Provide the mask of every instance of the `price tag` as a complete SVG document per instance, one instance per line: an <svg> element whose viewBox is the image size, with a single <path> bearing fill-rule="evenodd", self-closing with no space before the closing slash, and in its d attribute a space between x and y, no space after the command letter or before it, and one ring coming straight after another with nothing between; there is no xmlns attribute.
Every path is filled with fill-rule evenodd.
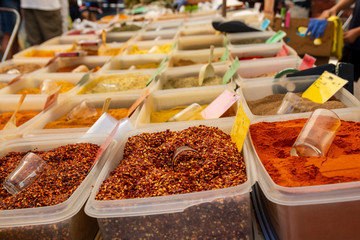
<svg viewBox="0 0 360 240"><path fill-rule="evenodd" d="M304 70L310 68L312 68L315 62L316 62L316 58L313 57L307 54L305 54L301 63L299 67L300 72L302 70Z"/></svg>
<svg viewBox="0 0 360 240"><path fill-rule="evenodd" d="M223 45L224 48L227 48L228 42L229 42L228 35L225 35L225 37Z"/></svg>
<svg viewBox="0 0 360 240"><path fill-rule="evenodd" d="M276 56L277 57L288 56L289 51L288 50L285 45L283 45L279 52Z"/></svg>
<svg viewBox="0 0 360 240"><path fill-rule="evenodd" d="M268 39L267 39L265 43L269 44L270 43L276 43L280 41L282 41L280 40L286 36L286 33L284 31L280 30L277 33Z"/></svg>
<svg viewBox="0 0 360 240"><path fill-rule="evenodd" d="M145 12L146 10L147 9L143 6L139 7L133 10L132 11L133 14L140 14Z"/></svg>
<svg viewBox="0 0 360 240"><path fill-rule="evenodd" d="M241 152L243 144L245 140L246 135L250 125L250 121L243 109L242 104L240 103L234 123L230 134L232 142L234 142L237 146L239 152Z"/></svg>
<svg viewBox="0 0 360 240"><path fill-rule="evenodd" d="M348 81L341 78L333 74L326 71L302 94L302 97L307 98L317 103L324 103L331 97L348 82Z"/></svg>
<svg viewBox="0 0 360 240"><path fill-rule="evenodd" d="M55 53L55 57L75 57L86 56L87 54L87 52L85 51L74 51L72 52L63 52Z"/></svg>
<svg viewBox="0 0 360 240"><path fill-rule="evenodd" d="M228 70L223 77L222 82L222 84L227 84L231 78L235 73L239 67L240 65L240 63L237 57L236 57L235 61L232 64Z"/></svg>
<svg viewBox="0 0 360 240"><path fill-rule="evenodd" d="M167 57L168 56L165 56L162 61L159 65L159 66L155 73L150 77L146 83L146 86L148 86L155 78L166 66L165 61L166 63Z"/></svg>
<svg viewBox="0 0 360 240"><path fill-rule="evenodd" d="M102 40L98 39L96 40L82 40L78 41L78 43L77 44L82 47L93 46L100 46L102 44Z"/></svg>
<svg viewBox="0 0 360 240"><path fill-rule="evenodd" d="M233 93L228 90L226 90L221 94L212 102L201 112L202 117L205 119L211 119L218 118L228 110L239 98L239 96Z"/></svg>
<svg viewBox="0 0 360 240"><path fill-rule="evenodd" d="M77 86L81 86L88 82L88 81L90 78L90 76L94 69L84 74L80 80L78 81Z"/></svg>
<svg viewBox="0 0 360 240"><path fill-rule="evenodd" d="M226 47L224 52L220 60L222 62L227 60L229 56L229 49Z"/></svg>
<svg viewBox="0 0 360 240"><path fill-rule="evenodd" d="M127 117L130 117L137 107L145 100L148 95L149 95L150 91L149 89L145 89L147 90L143 92L141 96L137 99L129 109L127 115Z"/></svg>
<svg viewBox="0 0 360 240"><path fill-rule="evenodd" d="M270 23L270 20L266 18L265 18L263 22L262 23L261 28L262 30L266 30Z"/></svg>
<svg viewBox="0 0 360 240"><path fill-rule="evenodd" d="M61 86L60 86L51 94L49 94L44 105L43 112L44 110L44 112L48 110L50 106L51 106L56 102L57 102L58 97L60 92Z"/></svg>
<svg viewBox="0 0 360 240"><path fill-rule="evenodd" d="M171 47L171 50L175 49L176 45L177 47L178 40L174 41L174 42Z"/></svg>

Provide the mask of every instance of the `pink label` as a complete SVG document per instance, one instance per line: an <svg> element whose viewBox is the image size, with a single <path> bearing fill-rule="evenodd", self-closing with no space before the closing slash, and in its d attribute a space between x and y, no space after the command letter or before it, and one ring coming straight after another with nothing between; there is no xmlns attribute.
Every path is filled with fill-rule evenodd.
<svg viewBox="0 0 360 240"><path fill-rule="evenodd" d="M290 12L288 11L287 10L285 22L285 27L288 28L290 27Z"/></svg>
<svg viewBox="0 0 360 240"><path fill-rule="evenodd" d="M56 57L76 57L83 56L87 55L87 52L83 51L75 51L73 52L64 52L56 53Z"/></svg>
<svg viewBox="0 0 360 240"><path fill-rule="evenodd" d="M277 57L288 56L289 51L288 50L285 45L283 45L279 52L276 56Z"/></svg>
<svg viewBox="0 0 360 240"><path fill-rule="evenodd" d="M239 98L239 96L233 93L228 90L226 90L216 98L211 104L201 112L202 117L205 119L211 119L218 118L228 110Z"/></svg>
<svg viewBox="0 0 360 240"><path fill-rule="evenodd" d="M316 61L316 58L313 57L307 54L305 54L301 63L299 67L300 72L302 70L304 70L310 68L312 68Z"/></svg>

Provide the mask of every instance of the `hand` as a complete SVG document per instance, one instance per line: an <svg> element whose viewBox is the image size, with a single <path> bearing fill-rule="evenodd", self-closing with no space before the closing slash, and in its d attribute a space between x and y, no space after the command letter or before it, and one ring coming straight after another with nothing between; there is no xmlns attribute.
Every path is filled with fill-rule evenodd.
<svg viewBox="0 0 360 240"><path fill-rule="evenodd" d="M343 37L345 43L350 43L348 44L354 43L356 39L360 36L360 28L356 28L352 29L346 32L344 32Z"/></svg>
<svg viewBox="0 0 360 240"><path fill-rule="evenodd" d="M176 8L178 12L180 10L181 6L186 5L187 3L187 1L185 0L178 0L174 1L172 5L171 4L172 8Z"/></svg>
<svg viewBox="0 0 360 240"><path fill-rule="evenodd" d="M324 10L318 18L321 19L327 19L331 16L335 16L336 14L336 10L335 10L331 8L327 10Z"/></svg>
<svg viewBox="0 0 360 240"><path fill-rule="evenodd" d="M318 38L322 36L323 36L327 24L327 20L325 19L318 19L310 18L310 19L307 31L305 35L308 35L308 33L311 33L311 39Z"/></svg>

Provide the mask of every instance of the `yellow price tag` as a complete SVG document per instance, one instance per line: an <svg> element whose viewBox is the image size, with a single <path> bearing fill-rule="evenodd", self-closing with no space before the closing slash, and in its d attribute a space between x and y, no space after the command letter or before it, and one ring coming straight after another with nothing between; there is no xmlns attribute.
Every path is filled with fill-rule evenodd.
<svg viewBox="0 0 360 240"><path fill-rule="evenodd" d="M239 152L241 152L243 144L245 140L246 135L250 125L250 121L243 109L242 105L240 103L235 120L230 133L231 139L237 146Z"/></svg>
<svg viewBox="0 0 360 240"><path fill-rule="evenodd" d="M324 103L331 97L347 83L348 81L341 78L333 74L326 71L302 94L302 97L307 98L317 103Z"/></svg>

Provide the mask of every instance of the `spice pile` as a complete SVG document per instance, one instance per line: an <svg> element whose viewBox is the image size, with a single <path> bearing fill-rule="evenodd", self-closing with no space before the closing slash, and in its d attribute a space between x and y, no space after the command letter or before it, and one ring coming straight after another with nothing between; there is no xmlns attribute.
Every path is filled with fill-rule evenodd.
<svg viewBox="0 0 360 240"><path fill-rule="evenodd" d="M65 81L56 81L56 85L59 86L61 86L60 91L60 93L64 93L69 91L75 87L75 85L69 82ZM40 87L36 88L25 88L18 91L14 94L41 94L41 92Z"/></svg>
<svg viewBox="0 0 360 240"><path fill-rule="evenodd" d="M67 200L82 182L85 178L95 159L99 146L91 143L80 143L76 144L71 144L59 147L49 151L43 152L33 152L45 160L48 166L44 171L42 175L37 178L30 186L16 195L12 195L3 188L0 189L0 210L11 209L33 208L38 207L55 205L63 202ZM0 159L0 181L3 182L7 176L13 171L20 161L27 153L25 152L11 152Z"/></svg>
<svg viewBox="0 0 360 240"><path fill-rule="evenodd" d="M167 80L163 85L163 89L171 89L182 88L195 87L199 87L199 77L197 76L191 76L193 77L176 78L172 78ZM215 75L214 77L210 78L205 78L203 81L202 86L222 85L222 78L219 76Z"/></svg>
<svg viewBox="0 0 360 240"><path fill-rule="evenodd" d="M270 95L260 99L253 101L246 101L251 111L255 115L275 115L281 104L285 94L273 94L275 95ZM331 109L346 108L347 106L343 103L334 97L332 97L326 102L322 104L313 102L309 99L305 98L301 98L301 101L294 108L292 113L309 112L313 111L319 108ZM298 96L301 96L301 93L297 93Z"/></svg>
<svg viewBox="0 0 360 240"><path fill-rule="evenodd" d="M7 66L1 67L0 69L0 73L4 74L12 70L16 70L20 72L18 73L29 73L39 69L44 66L44 64L30 63L21 63L23 64L17 63L19 64L14 64Z"/></svg>
<svg viewBox="0 0 360 240"><path fill-rule="evenodd" d="M124 157L117 167L103 183L99 191L96 196L96 200L106 200L140 198L196 192L229 187L236 186L247 181L246 174L245 164L241 155L237 150L235 144L231 142L230 136L219 129L214 127L200 126L191 128L176 132L170 130L153 133L145 133L135 136L129 138L124 150ZM194 149L200 153L203 159L203 161L196 153L188 151L181 153L172 167L172 159L174 155L174 151L178 148L185 145Z"/></svg>
<svg viewBox="0 0 360 240"><path fill-rule="evenodd" d="M41 112L37 111L25 110L27 111L21 111L17 112L16 117L15 115L16 121L16 125L17 127L20 126L34 117ZM3 129L6 124L10 119L13 114L13 112L5 112L0 114L0 130Z"/></svg>
<svg viewBox="0 0 360 240"><path fill-rule="evenodd" d="M264 166L271 177L276 184L286 187L293 187L319 185L356 181L360 181L360 153L360 146L359 142L360 136L360 123L348 121L341 121L341 125L331 146L326 157L291 157L290 152L291 148L305 123L307 119L297 119L281 122L261 122L250 126L250 133L254 146L259 157Z"/></svg>

